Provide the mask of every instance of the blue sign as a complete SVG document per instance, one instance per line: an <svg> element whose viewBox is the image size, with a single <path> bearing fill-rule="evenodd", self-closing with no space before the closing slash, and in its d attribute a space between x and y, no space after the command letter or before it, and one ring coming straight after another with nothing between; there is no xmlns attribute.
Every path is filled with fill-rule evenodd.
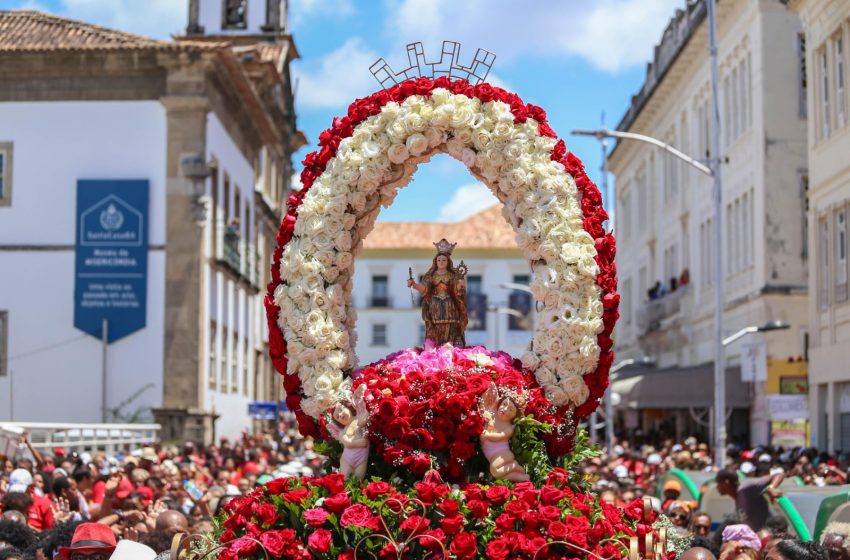
<svg viewBox="0 0 850 560"><path fill-rule="evenodd" d="M251 418L259 420L273 420L277 418L278 412L278 403L274 402L252 401L248 403L248 414Z"/></svg>
<svg viewBox="0 0 850 560"><path fill-rule="evenodd" d="M77 185L77 204L74 327L100 339L103 335L104 320L107 320L107 340L111 343L145 327L146 323L146 297L147 279L149 182L145 180L78 180Z"/></svg>

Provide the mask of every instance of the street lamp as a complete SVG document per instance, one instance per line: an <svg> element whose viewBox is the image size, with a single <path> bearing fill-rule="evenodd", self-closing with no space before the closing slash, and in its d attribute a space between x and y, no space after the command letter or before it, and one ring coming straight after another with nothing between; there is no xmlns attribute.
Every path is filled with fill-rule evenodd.
<svg viewBox="0 0 850 560"><path fill-rule="evenodd" d="M760 326L749 326L723 339L721 344L725 347L739 339L747 335L759 332L765 332L777 330L786 330L790 328L789 324L783 321L775 320L771 320Z"/></svg>
<svg viewBox="0 0 850 560"><path fill-rule="evenodd" d="M653 359L647 356L643 356L638 358L631 358L623 360L612 366L609 373L609 385L603 397L605 413L605 436L606 446L610 455L614 437L614 414L613 409L614 405L612 397L612 388L611 384L617 377L617 372L629 366L636 365L653 366L655 362Z"/></svg>
<svg viewBox="0 0 850 560"><path fill-rule="evenodd" d="M725 411L724 347L722 343L723 282L722 257L722 187L720 169L720 126L721 122L719 104L717 55L716 0L706 0L707 10L711 83L711 156L706 165L677 150L668 144L652 137L639 134L603 129L594 131L582 130L572 131L576 135L594 136L602 142L606 138L610 137L647 142L660 148L709 176L713 178L714 234L715 247L713 264L715 275L714 329L715 333L714 387L714 411ZM716 422L713 441L715 449L715 464L722 469L725 465L726 430L724 422ZM603 150L603 168L607 170L607 151Z"/></svg>
<svg viewBox="0 0 850 560"><path fill-rule="evenodd" d="M495 350L500 351L499 342L500 334L499 336L500 327L498 319L499 314L511 315L520 318L524 317L524 314L517 310L512 308L493 305L487 307L487 312L492 312L496 314L496 319L494 323L495 338L494 342Z"/></svg>

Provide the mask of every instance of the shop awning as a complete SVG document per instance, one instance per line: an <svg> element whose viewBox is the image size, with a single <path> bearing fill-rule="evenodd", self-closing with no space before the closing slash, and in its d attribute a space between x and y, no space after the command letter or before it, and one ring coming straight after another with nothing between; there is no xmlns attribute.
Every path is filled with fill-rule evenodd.
<svg viewBox="0 0 850 560"><path fill-rule="evenodd" d="M709 363L697 366L656 369L641 367L635 367L622 371L616 380L612 382L611 389L620 395L621 399L618 408L634 408L641 409L654 408L667 409L712 407L714 391L713 364ZM748 408L750 404L750 390L747 384L741 381L740 367L731 367L726 369L726 405L732 408Z"/></svg>

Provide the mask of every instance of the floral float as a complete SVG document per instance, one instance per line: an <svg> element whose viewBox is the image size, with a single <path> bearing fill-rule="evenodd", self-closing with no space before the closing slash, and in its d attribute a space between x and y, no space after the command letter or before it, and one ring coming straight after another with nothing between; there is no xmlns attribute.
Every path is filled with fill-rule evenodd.
<svg viewBox="0 0 850 560"><path fill-rule="evenodd" d="M301 191L292 194L279 232L266 299L271 359L284 378L287 407L296 414L302 435L312 436L339 472L325 476L277 479L228 505L214 532L219 558L492 558L610 558L663 553L654 543L652 509L637 501L624 509L601 503L590 491L590 483L574 469L580 460L592 454L576 431L579 422L595 409L607 386L612 356L611 334L618 315L613 237L601 226L607 218L599 192L580 162L549 127L544 110L486 82L474 86L463 80L422 78L411 79L354 102L319 138L320 149L305 157ZM443 152L463 162L497 197L535 276L530 286L537 304L536 328L528 351L517 358L481 347L465 348L447 344L405 349L358 368L352 288L353 262L379 213L410 180L418 165Z"/></svg>

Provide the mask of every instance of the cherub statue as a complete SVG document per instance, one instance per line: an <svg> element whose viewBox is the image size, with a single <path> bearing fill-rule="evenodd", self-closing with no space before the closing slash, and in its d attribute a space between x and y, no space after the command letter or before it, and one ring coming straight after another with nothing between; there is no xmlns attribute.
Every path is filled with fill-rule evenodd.
<svg viewBox="0 0 850 560"><path fill-rule="evenodd" d="M492 382L481 398L481 406L485 423L480 439L483 452L490 464L490 473L496 480L523 481L528 481L530 477L516 460L510 448L509 443L514 431L513 422L519 412L517 404L510 396L504 396L500 399L496 385Z"/></svg>
<svg viewBox="0 0 850 560"><path fill-rule="evenodd" d="M331 415L331 421L327 423L327 427L332 436L340 442L344 448L340 461L339 472L348 477L352 476L362 480L365 476L368 463L369 445L366 428L369 420L369 414L364 401L365 385L361 385L353 392L351 402L345 401L339 401L334 405Z"/></svg>

